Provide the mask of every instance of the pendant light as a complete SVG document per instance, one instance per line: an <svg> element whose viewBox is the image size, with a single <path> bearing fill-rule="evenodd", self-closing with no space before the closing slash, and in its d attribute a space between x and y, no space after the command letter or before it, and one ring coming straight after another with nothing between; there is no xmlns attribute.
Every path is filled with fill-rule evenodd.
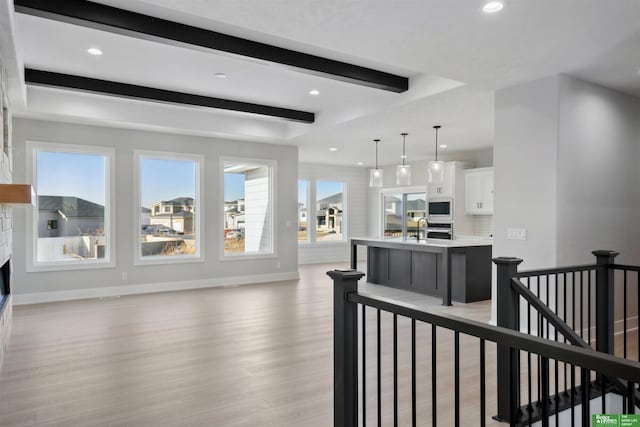
<svg viewBox="0 0 640 427"><path fill-rule="evenodd" d="M439 125L433 126L435 130L435 160L428 163L428 183L442 183L444 180L444 161L438 161L437 155L438 145L438 130L442 127Z"/></svg>
<svg viewBox="0 0 640 427"><path fill-rule="evenodd" d="M406 139L407 133L402 133L403 141L402 161L402 165L398 165L396 168L396 185L411 185L411 166L406 164L405 159L406 161L406 150L405 152L406 144Z"/></svg>
<svg viewBox="0 0 640 427"><path fill-rule="evenodd" d="M380 141L380 139L374 139L375 147L375 169L370 169L370 175L369 186L372 187L379 187L377 188L383 187L383 170L378 167L378 144Z"/></svg>

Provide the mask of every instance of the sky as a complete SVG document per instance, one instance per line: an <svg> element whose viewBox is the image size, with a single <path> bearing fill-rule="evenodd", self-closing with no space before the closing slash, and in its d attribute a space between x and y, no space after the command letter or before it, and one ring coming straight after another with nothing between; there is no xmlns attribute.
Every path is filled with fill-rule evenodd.
<svg viewBox="0 0 640 427"><path fill-rule="evenodd" d="M105 156L38 151L36 160L37 164L37 174L36 187L39 195L75 196L104 206L105 202Z"/></svg>
<svg viewBox="0 0 640 427"><path fill-rule="evenodd" d="M105 157L98 155L37 151L37 189L39 195L75 196L101 205L105 205ZM181 197L195 197L195 161L189 161L142 158L140 164L140 185L142 206L150 208L155 203ZM231 201L244 197L244 175L239 173L226 173L224 181L225 201ZM343 191L342 182L317 181L316 186L317 200ZM298 197L301 202L306 200L308 182L301 180L298 184Z"/></svg>
<svg viewBox="0 0 640 427"><path fill-rule="evenodd" d="M318 200L323 199L329 196L343 192L343 183L339 182L325 181L316 181L316 197ZM309 183L308 181L304 180L298 180L298 199L299 203L306 205Z"/></svg>

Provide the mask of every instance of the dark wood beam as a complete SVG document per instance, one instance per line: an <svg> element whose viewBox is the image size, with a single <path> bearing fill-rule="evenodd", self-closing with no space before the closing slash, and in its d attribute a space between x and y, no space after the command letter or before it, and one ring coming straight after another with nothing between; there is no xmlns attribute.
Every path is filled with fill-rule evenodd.
<svg viewBox="0 0 640 427"><path fill-rule="evenodd" d="M83 0L14 0L15 8L17 12L56 20L168 44L201 49L209 49L262 60L283 65L300 71L333 79L394 92L403 92L408 90L408 78L360 66L300 52L221 33L100 4Z"/></svg>
<svg viewBox="0 0 640 427"><path fill-rule="evenodd" d="M90 92L115 96L161 102L219 109L269 116L304 123L313 123L315 119L314 113L264 105L198 95L111 81L26 68L25 73L25 80L28 85L44 86Z"/></svg>

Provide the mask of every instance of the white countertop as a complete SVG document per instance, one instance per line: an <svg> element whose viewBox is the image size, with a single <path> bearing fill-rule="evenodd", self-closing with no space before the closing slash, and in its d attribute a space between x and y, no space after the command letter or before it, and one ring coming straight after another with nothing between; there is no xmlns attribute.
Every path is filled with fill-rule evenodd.
<svg viewBox="0 0 640 427"><path fill-rule="evenodd" d="M459 247L482 246L492 245L492 240L485 238L468 238L451 240L439 239L431 239L421 240L418 242L412 239L404 240L401 238L386 238L364 237L354 237L353 240L356 240L372 242L390 242L409 245L429 246L446 248Z"/></svg>

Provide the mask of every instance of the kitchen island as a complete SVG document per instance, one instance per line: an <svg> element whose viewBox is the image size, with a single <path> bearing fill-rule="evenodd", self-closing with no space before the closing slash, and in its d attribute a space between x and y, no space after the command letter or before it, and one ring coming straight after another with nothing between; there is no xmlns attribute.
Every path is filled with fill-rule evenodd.
<svg viewBox="0 0 640 427"><path fill-rule="evenodd" d="M443 298L443 305L451 305L451 301L467 303L491 298L491 272L492 246L489 241L477 240L451 240L429 239L419 241L396 239L362 238L351 238L351 268L357 269L357 246L367 246L367 282L421 293Z"/></svg>

